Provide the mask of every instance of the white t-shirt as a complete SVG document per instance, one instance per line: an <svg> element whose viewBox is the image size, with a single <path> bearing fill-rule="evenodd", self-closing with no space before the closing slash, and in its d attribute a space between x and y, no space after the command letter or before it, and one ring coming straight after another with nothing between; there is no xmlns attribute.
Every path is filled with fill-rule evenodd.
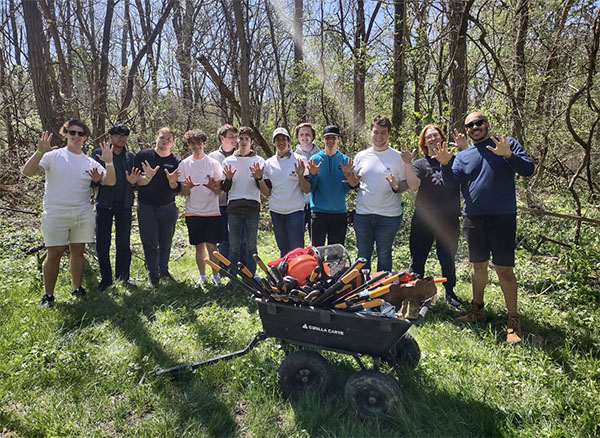
<svg viewBox="0 0 600 438"><path fill-rule="evenodd" d="M186 216L220 216L219 203L219 196L203 185L208 183L209 176L218 181L223 178L221 165L218 161L206 155L199 159L197 159L192 155L181 161L178 168L180 172L179 182L182 182L190 176L194 184L201 184L191 188L190 194L186 200Z"/></svg>
<svg viewBox="0 0 600 438"><path fill-rule="evenodd" d="M304 209L305 201L298 177L295 170L295 166L299 159L303 161L305 165L304 175L308 175L307 163L305 158L298 154L289 152L285 157L281 158L276 154L265 161L264 178L271 181L272 185L271 193L269 201L269 209L275 213L284 214L289 214Z"/></svg>
<svg viewBox="0 0 600 438"><path fill-rule="evenodd" d="M386 181L385 177L393 173L399 182L406 179L406 168L399 152L389 147L385 151L377 152L372 147L357 154L354 161L354 171L356 175L361 177L357 191L356 214L373 214L390 217L402 215L401 202L401 194L393 192L390 184Z"/></svg>
<svg viewBox="0 0 600 438"><path fill-rule="evenodd" d="M105 175L105 170L102 165L83 153L77 154L69 151L66 146L44 154L39 164L45 173L45 192L43 200L43 206L45 211L91 206L92 182L89 172L94 168L98 169L100 174Z"/></svg>
<svg viewBox="0 0 600 438"><path fill-rule="evenodd" d="M228 165L237 170L232 180L232 186L228 193L228 202L239 199L255 200L260 203L260 191L250 170L250 169L257 161L261 167L264 167L265 161L263 158L255 154L243 157L235 153L225 159L222 164L223 168ZM226 177L223 174L223 179Z"/></svg>

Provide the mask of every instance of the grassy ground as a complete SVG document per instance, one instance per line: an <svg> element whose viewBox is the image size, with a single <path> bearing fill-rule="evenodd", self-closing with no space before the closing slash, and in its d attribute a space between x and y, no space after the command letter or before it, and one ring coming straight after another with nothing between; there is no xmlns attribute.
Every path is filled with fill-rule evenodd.
<svg viewBox="0 0 600 438"><path fill-rule="evenodd" d="M456 313L441 298L421 326L410 329L422 349L422 359L416 370L383 368L399 382L404 401L391 416L364 423L343 400L343 384L358 368L350 357L333 353L324 353L335 369L334 387L327 393L308 393L295 400L283 400L276 385L276 371L285 354L275 340L267 340L246 356L205 367L183 382L174 383L167 379L148 377L139 385L142 376L155 367L205 359L244 347L261 327L256 307L244 292L234 287L193 289L197 274L183 227L178 227L171 271L180 283L166 283L154 291L146 286L140 246L135 232L133 277L141 280L128 287L118 284L103 293L95 293L97 265L91 253L85 279L90 293L82 302L71 297L67 269L61 270L54 309L38 309L42 279L35 256L25 256L22 249L41 240L37 229L2 220L0 304L0 436L161 436L174 437L221 436L293 437L310 436L423 436L592 437L600 434L600 335L599 284L589 273L600 271L597 243L585 255L579 251L553 253L553 248L532 257L529 250L533 236L522 236L517 262L525 340L520 346L505 345L505 309L495 276L491 274L486 299L490 320L487 324L459 326L451 321ZM469 272L462 248L458 259L458 295L467 301L470 295ZM396 241L395 267L407 267L406 224ZM271 232L261 230L259 251L267 260L276 256ZM433 256L428 266L432 274L440 275ZM531 232L538 223L522 219Z"/></svg>

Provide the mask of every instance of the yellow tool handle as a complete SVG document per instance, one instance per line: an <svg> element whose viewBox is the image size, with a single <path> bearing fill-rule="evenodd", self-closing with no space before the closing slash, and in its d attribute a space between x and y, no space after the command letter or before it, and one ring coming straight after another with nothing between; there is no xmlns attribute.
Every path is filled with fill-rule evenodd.
<svg viewBox="0 0 600 438"><path fill-rule="evenodd" d="M217 259L227 266L231 266L231 262L225 257L217 251L214 251L213 254Z"/></svg>

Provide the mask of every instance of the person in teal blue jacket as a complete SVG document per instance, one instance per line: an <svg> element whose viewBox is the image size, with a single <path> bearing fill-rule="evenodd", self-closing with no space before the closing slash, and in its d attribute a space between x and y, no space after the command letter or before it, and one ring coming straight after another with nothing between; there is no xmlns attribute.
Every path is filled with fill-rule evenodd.
<svg viewBox="0 0 600 438"><path fill-rule="evenodd" d="M308 163L311 186L311 205L312 246L324 246L327 238L327 245L339 243L343 245L345 240L347 225L346 193L352 188L349 184L344 175L351 171L352 162L348 157L337 150L340 137L339 127L331 125L324 128L323 134L324 150L312 156Z"/></svg>

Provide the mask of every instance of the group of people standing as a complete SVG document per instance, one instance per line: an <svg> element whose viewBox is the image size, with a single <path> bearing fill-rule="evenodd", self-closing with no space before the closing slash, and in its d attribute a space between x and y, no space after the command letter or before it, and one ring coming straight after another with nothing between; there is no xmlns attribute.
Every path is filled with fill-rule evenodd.
<svg viewBox="0 0 600 438"><path fill-rule="evenodd" d="M280 256L303 245L306 225L313 246L345 242L347 226L346 194L356 190L356 208L353 223L359 257L367 258L369 269L374 248L377 255L377 271L392 271L393 242L403 217L402 191L418 190L410 231L411 272L424 276L425 264L434 241L445 282L447 303L458 308L462 303L454 292L456 280L454 259L459 237L460 191L464 198L463 222L473 274L473 299L470 312L455 319L459 322L482 322L486 317L483 303L490 253L499 278L509 312L507 342L520 342L522 335L517 306L517 284L513 273L516 223L515 173L527 176L533 172L533 164L515 138L491 138L488 132L489 124L483 113L471 113L465 120L465 128L474 145L468 147L467 137L456 130L450 135L461 152L454 158L455 149L448 149L443 131L437 125L428 125L421 131L418 144L425 157L412 162L414 153L404 144L399 152L388 145L392 126L388 117L378 116L370 121L371 146L355 155L354 161L337 149L342 135L336 125L323 128L323 151L315 143L316 131L309 122L296 126L298 145L292 152L290 134L284 127L273 130L274 155L265 160L253 151L254 133L251 128L225 125L218 129L219 149L206 155L207 134L197 128L184 133L183 142L192 154L182 161L171 151L176 136L168 126L157 130L155 147L135 154L126 148L130 128L122 124L109 128L108 143L104 143L88 158L81 150L91 131L79 119L66 122L60 131L66 140L66 147L51 146L52 135L44 132L39 136L37 149L22 170L29 177L41 169L46 173L42 230L48 254L44 267L44 288L41 306L52 306L60 258L69 246L73 294L83 297L82 279L85 243L96 242L101 278L98 288L102 292L114 282L109 255L114 221L116 249L115 280L128 281L131 260L130 237L134 191L138 191L138 222L150 287L156 287L163 278L174 280L169 271L170 250L179 212L174 200L177 193L186 197L185 220L200 275L197 286L205 282L222 283L216 271L208 278L204 261L217 249L234 264L241 260L254 275L256 268L252 255L256 253L261 196L269 198L269 211ZM95 219L90 199L92 188L97 187Z"/></svg>

